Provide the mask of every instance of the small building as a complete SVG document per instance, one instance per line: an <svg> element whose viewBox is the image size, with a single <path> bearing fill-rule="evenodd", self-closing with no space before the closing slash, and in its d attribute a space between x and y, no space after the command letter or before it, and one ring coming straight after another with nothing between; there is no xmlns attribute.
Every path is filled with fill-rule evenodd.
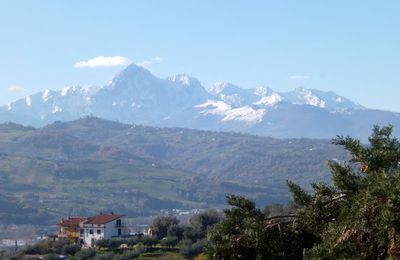
<svg viewBox="0 0 400 260"><path fill-rule="evenodd" d="M129 232L127 232L125 223L123 223L123 218L126 216L112 213L110 214L102 214L94 216L88 217L70 217L67 219L63 219L57 224L59 227L59 231L57 235L58 240L67 240L67 239L73 243L78 243L86 247L91 247L95 246L95 241L102 239L109 239L115 237L120 237Z"/></svg>
<svg viewBox="0 0 400 260"><path fill-rule="evenodd" d="M87 218L85 217L70 217L67 219L63 219L57 224L59 227L59 231L57 235L59 241L60 240L68 240L73 243L77 243L80 241L80 237L81 225L83 222L87 220Z"/></svg>
<svg viewBox="0 0 400 260"><path fill-rule="evenodd" d="M120 215L111 213L113 214L103 214L87 218L85 221L81 223L80 238L80 243L86 246L90 247L94 246L96 241L102 239L109 239L115 237L120 237L126 233L124 229L125 225L123 222L124 215Z"/></svg>

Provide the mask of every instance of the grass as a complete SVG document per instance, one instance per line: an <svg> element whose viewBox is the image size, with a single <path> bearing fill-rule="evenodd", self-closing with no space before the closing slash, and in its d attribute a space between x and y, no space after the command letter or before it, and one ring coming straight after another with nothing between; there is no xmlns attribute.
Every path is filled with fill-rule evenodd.
<svg viewBox="0 0 400 260"><path fill-rule="evenodd" d="M185 258L177 252L167 252L160 250L153 252L148 252L141 254L138 258L138 259L145 260L155 259L170 260L184 260Z"/></svg>

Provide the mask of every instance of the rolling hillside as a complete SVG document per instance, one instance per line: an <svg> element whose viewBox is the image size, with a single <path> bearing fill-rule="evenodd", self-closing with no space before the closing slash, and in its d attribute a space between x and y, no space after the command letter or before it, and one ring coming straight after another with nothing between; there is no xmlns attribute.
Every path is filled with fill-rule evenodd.
<svg viewBox="0 0 400 260"><path fill-rule="evenodd" d="M330 144L330 140L294 139L277 139L234 133L192 130L180 128L161 128L119 123L89 117L69 122L57 122L41 128L26 127L11 123L0 125L0 209L0 223L14 222L19 223L51 223L56 217L70 215L90 214L112 210L134 216L154 214L161 209L170 208L184 208L217 207L224 204L226 193L242 194L253 198L260 204L289 201L285 180L290 179L307 186L311 181L326 180L329 173L327 166L327 159L346 159L346 154L340 149ZM11 202L13 207L6 206Z"/></svg>

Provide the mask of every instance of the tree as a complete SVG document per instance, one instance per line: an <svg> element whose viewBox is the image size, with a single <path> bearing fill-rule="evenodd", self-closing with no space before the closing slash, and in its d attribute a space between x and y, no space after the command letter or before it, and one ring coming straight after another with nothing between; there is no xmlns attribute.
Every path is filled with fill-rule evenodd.
<svg viewBox="0 0 400 260"><path fill-rule="evenodd" d="M179 244L180 252L185 258L190 259L191 259L203 252L204 248L204 246L206 243L205 239L201 240L200 240L194 243L190 240L185 240L181 241L180 246Z"/></svg>
<svg viewBox="0 0 400 260"><path fill-rule="evenodd" d="M151 226L153 229L153 235L155 235L159 238L163 238L167 236L168 229L172 226L174 225L178 225L179 222L177 218L172 216L159 216L153 220Z"/></svg>
<svg viewBox="0 0 400 260"><path fill-rule="evenodd" d="M207 238L206 253L210 259L272 259L298 259L302 254L302 233L293 233L291 227L285 224L291 222L292 216L269 217L265 215L256 207L255 203L243 197L231 195L227 196L228 204L233 207L224 210L225 216L220 223L216 224L208 233Z"/></svg>
<svg viewBox="0 0 400 260"><path fill-rule="evenodd" d="M80 251L81 250L81 246L77 244L67 244L62 247L61 253L65 255L73 255Z"/></svg>
<svg viewBox="0 0 400 260"><path fill-rule="evenodd" d="M160 243L162 246L171 247L175 246L178 242L178 237L174 236L168 236L161 239Z"/></svg>
<svg viewBox="0 0 400 260"><path fill-rule="evenodd" d="M167 233L167 237L177 237L179 241L182 240L185 229L185 226L181 225L173 225L169 227Z"/></svg>
<svg viewBox="0 0 400 260"><path fill-rule="evenodd" d="M76 253L76 254L72 257L68 259L77 260L86 260L94 258L96 255L96 250L95 248L92 248L88 249L82 250Z"/></svg>
<svg viewBox="0 0 400 260"><path fill-rule="evenodd" d="M219 214L215 209L211 209L206 211L193 215L190 220L190 223L195 233L197 238L200 239L204 238L206 235L207 229L212 226L220 222L221 220L221 214Z"/></svg>
<svg viewBox="0 0 400 260"><path fill-rule="evenodd" d="M154 236L145 236L141 237L140 241L146 246L151 247L157 244L158 242L158 237L153 235Z"/></svg>
<svg viewBox="0 0 400 260"><path fill-rule="evenodd" d="M209 244L206 251L210 258L215 259L227 259L234 257L248 259L256 259L257 253L257 244L259 240L256 224L261 212L255 207L255 203L244 198L233 195L227 195L227 202L232 208L224 210L225 217L208 235Z"/></svg>
<svg viewBox="0 0 400 260"><path fill-rule="evenodd" d="M205 253L212 259L299 259L304 257L308 259L380 259L387 258L400 260L400 142L392 136L392 126L382 127L375 126L369 140L369 145L363 145L359 140L349 137L339 136L333 140L334 144L342 146L348 151L351 157L348 161L342 162L333 159L328 164L332 173L332 183L312 183L312 192L307 192L295 183L288 181L288 186L293 198L293 204L286 208L280 207L268 207L261 211L255 207L254 203L244 198L232 195L228 196L228 204L232 207L224 211L226 217L207 234L208 242Z"/></svg>
<svg viewBox="0 0 400 260"><path fill-rule="evenodd" d="M311 248L306 251L306 256L312 258L389 258L396 259L400 258L400 173L399 169L400 155L400 142L392 136L392 126L382 127L374 126L372 134L369 138L369 146L362 145L360 141L349 137L338 136L333 143L344 147L351 154L351 159L346 162L330 161L329 166L332 173L332 184L319 183L312 185L313 193L308 193L292 182L287 182L295 202L302 207L297 212L298 220L295 224L295 230L312 234L313 239Z"/></svg>

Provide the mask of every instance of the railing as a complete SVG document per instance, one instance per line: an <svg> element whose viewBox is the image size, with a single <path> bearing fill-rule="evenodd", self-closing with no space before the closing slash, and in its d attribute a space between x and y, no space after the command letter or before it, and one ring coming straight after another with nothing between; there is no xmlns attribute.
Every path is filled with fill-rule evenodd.
<svg viewBox="0 0 400 260"><path fill-rule="evenodd" d="M115 224L115 227L118 228L123 228L127 226L123 223L119 223L121 224Z"/></svg>
<svg viewBox="0 0 400 260"><path fill-rule="evenodd" d="M80 237L80 233L79 232L65 231L63 232L59 232L58 235L60 237L67 237L78 238Z"/></svg>

